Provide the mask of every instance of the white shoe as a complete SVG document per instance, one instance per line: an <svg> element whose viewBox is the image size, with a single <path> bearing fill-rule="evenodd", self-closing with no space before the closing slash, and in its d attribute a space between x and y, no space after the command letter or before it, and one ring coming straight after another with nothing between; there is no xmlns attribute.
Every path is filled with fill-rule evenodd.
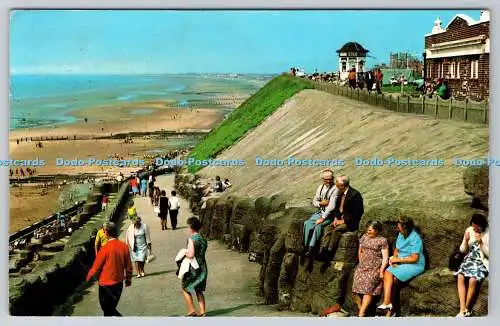
<svg viewBox="0 0 500 326"><path fill-rule="evenodd" d="M384 305L386 304L382 304L377 307L377 309L382 310L392 310L393 308L393 306L391 302L390 304Z"/></svg>
<svg viewBox="0 0 500 326"><path fill-rule="evenodd" d="M140 274L141 277L144 277L145 275L144 271L143 273Z"/></svg>
<svg viewBox="0 0 500 326"><path fill-rule="evenodd" d="M456 317L461 318L465 317L465 313L463 312L459 312L456 316Z"/></svg>

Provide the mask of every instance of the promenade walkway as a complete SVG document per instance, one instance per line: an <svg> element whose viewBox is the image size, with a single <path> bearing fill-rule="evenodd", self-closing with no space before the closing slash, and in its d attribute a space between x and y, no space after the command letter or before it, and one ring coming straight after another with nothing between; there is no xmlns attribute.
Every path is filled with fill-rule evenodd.
<svg viewBox="0 0 500 326"><path fill-rule="evenodd" d="M181 208L179 215L178 229L174 231L169 226L169 230L161 231L160 222L149 201L149 197L136 197L135 202L138 213L143 219L150 226L153 252L156 256L156 260L145 266L146 277L138 279L134 276L132 286L124 289L118 308L124 316L182 316L186 314L186 309L181 290L181 283L175 274L176 268L174 258L178 250L186 246L187 236L187 230L186 221L191 215L188 204L184 199L180 198ZM207 316L304 316L304 314L289 312L278 312L275 307L260 304L263 299L257 296L257 279L260 265L248 262L248 256L228 250L216 241L209 241L207 253L207 259L209 271L207 290L205 294L207 302ZM83 291L81 299L70 307L66 314L76 316L102 316L98 298L98 287L96 283ZM174 181L174 175L165 175L157 177L157 185L169 193L173 189ZM129 222L124 220L120 237L123 241Z"/></svg>

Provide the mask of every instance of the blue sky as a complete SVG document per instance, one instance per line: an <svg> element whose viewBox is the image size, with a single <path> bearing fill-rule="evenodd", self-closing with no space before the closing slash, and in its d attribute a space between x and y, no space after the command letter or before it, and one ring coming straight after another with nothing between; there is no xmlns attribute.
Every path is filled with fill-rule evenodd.
<svg viewBox="0 0 500 326"><path fill-rule="evenodd" d="M12 74L35 73L74 74L89 73L115 74L154 73L213 73L217 72L234 73L277 73L288 70L292 66L303 66L307 70L332 71L337 70L338 62L336 50L348 41L357 41L370 51L369 65L388 61L389 52L408 52L419 56L423 51L424 35L432 30L434 21L438 15L443 22L443 27L458 13L466 14L477 20L480 14L479 10L367 11L360 10L316 11L168 11L68 10L24 11L11 12L10 49L10 68Z"/></svg>

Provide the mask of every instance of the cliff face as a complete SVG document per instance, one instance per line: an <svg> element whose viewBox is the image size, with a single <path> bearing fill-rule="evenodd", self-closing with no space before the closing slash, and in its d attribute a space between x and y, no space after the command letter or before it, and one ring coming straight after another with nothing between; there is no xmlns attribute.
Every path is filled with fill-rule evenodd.
<svg viewBox="0 0 500 326"><path fill-rule="evenodd" d="M315 262L310 270L306 264L301 264L303 222L315 211L311 206L286 208L286 198L279 195L254 199L229 196L208 199L204 210L199 207L199 191L191 186L193 176L179 174L176 178L176 189L181 189L181 194L190 200L192 208L198 212L203 224L203 234L210 239L224 241L231 249L249 254L249 260L261 264L260 281L260 293L268 304L279 303L281 309L318 313L335 303L339 295L345 298L344 309L354 316L357 312L351 293L353 271L357 263L358 238L363 234L364 230L344 235L331 265L325 270L321 269L322 263ZM456 202L445 205L441 203L428 203L424 210L418 203L411 206L406 203L403 207L381 205L368 208L360 224L364 226L368 220L376 219L384 223L383 235L388 239L390 246L394 248L396 235L395 220L399 212L413 216L424 241L428 265L425 273L417 277L401 290L401 315L406 316L455 316L459 307L455 278L447 266L450 255L460 243L465 229L468 225L467 217L475 212L468 202ZM482 284L474 310L477 315L487 315L488 280ZM341 280L346 280L347 287L340 288ZM327 241L328 234L322 240Z"/></svg>

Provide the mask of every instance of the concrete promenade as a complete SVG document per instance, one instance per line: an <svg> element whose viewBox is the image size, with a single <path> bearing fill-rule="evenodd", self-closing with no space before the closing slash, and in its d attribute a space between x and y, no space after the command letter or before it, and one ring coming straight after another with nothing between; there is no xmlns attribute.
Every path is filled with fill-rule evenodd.
<svg viewBox="0 0 500 326"><path fill-rule="evenodd" d="M177 268L174 259L179 249L186 247L188 232L186 221L191 215L187 201L180 198L181 207L178 219L178 229L173 231L169 222L169 230L162 231L159 218L154 212L148 197L136 197L134 201L139 215L150 226L153 252L156 256L156 260L145 266L146 277L139 279L135 277L135 268L131 287L125 288L117 309L125 316L183 316L187 313L181 290L181 282L175 274ZM260 304L263 300L257 294L257 279L260 265L248 262L248 255L230 251L216 241L209 241L207 253L207 259L209 271L207 290L205 294L207 305L207 316L306 316L302 314L287 312L278 312L275 307ZM98 298L98 287L97 282L83 291L81 298L66 310L66 314L74 316L102 316ZM162 190L166 190L169 197L174 185L174 175L164 175L157 177L157 184ZM130 222L126 220L122 223L120 239L124 240L125 232Z"/></svg>

